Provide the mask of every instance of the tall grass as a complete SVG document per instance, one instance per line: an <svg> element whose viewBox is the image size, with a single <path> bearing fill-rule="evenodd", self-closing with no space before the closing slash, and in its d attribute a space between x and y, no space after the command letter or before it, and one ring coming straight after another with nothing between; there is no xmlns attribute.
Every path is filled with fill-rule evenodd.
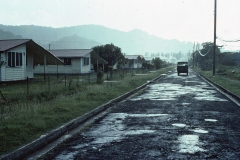
<svg viewBox="0 0 240 160"><path fill-rule="evenodd" d="M240 96L240 78L239 80L240 74L240 69L236 66L218 66L216 69L215 76L213 76L213 72L212 70L208 71L203 71L199 69L195 68L194 69L195 71L211 80L212 81L226 89L239 96ZM235 71L235 73L231 72L234 71Z"/></svg>
<svg viewBox="0 0 240 160"><path fill-rule="evenodd" d="M13 102L6 104L0 106L0 154L6 153L37 138L43 134L51 130L56 128L69 121L88 112L112 99L117 97L149 81L174 68L176 66L173 66L150 73L146 73L146 75L136 75L128 74L116 76L112 79L116 82L103 83L102 85L98 85L95 83L79 83L73 80L71 85L67 87L61 85L51 86L50 92L44 82L31 83L29 95L26 96L25 91L16 92L22 88L18 85L10 86L5 86L6 88L1 89L8 99L13 98Z"/></svg>

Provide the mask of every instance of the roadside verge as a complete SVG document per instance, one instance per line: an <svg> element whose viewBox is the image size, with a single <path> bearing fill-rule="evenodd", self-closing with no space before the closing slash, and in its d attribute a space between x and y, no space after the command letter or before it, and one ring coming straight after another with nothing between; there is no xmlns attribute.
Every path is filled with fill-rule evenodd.
<svg viewBox="0 0 240 160"><path fill-rule="evenodd" d="M79 125L85 122L99 113L104 111L114 104L123 100L142 89L152 82L165 76L166 75L162 75L138 87L133 90L122 95L98 107L92 111L85 114L84 115L72 120L69 122L65 124L60 127L49 132L37 139L33 141L28 144L21 147L11 152L0 157L0 159L6 160L11 159L22 159L33 153L53 141L57 139L63 135L67 132L75 128Z"/></svg>
<svg viewBox="0 0 240 160"><path fill-rule="evenodd" d="M237 95L228 90L216 83L212 81L203 75L199 74L200 77L212 85L219 89L220 92L225 95L235 103L239 106L240 106L240 97Z"/></svg>

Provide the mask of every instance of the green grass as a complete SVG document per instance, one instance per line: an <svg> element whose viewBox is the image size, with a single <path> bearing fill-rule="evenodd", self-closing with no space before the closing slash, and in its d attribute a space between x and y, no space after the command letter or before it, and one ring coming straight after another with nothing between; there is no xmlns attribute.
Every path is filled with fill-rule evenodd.
<svg viewBox="0 0 240 160"><path fill-rule="evenodd" d="M31 90L30 95L26 96L25 91L18 92L18 89L23 90L20 85L6 86L1 89L8 99L12 99L12 102L0 106L0 153L1 155L11 151L37 138L43 134L52 130L75 118L84 114L109 101L149 81L174 68L176 66L172 66L167 68L161 69L154 72L139 76L136 75L115 77L114 80L119 81L112 83L105 83L101 85L97 85L96 83L86 83L74 84L70 87L62 87L58 85L52 87L50 91L43 82L32 83L30 87Z"/></svg>
<svg viewBox="0 0 240 160"><path fill-rule="evenodd" d="M240 83L239 79L240 75L240 68L239 70L236 66L234 67L225 66L221 66L217 68L216 67L215 76L213 76L213 72L212 70L208 71L203 71L196 68L194 68L195 71L209 79L219 85L233 93L239 96L240 96ZM218 72L218 70L222 70L225 72ZM232 73L233 70L235 70L235 74Z"/></svg>

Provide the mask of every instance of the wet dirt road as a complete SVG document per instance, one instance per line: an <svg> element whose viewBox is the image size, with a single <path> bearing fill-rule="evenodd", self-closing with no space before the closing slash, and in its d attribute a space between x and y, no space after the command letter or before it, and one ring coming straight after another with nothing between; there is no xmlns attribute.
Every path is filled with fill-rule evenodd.
<svg viewBox="0 0 240 160"><path fill-rule="evenodd" d="M148 86L144 91L122 102L117 104L111 109L110 113L99 119L83 132L76 135L46 154L42 159L85 159L145 159L149 160L154 159L240 159L240 107L221 94L214 88L190 71L188 76L181 74L179 77L175 71Z"/></svg>

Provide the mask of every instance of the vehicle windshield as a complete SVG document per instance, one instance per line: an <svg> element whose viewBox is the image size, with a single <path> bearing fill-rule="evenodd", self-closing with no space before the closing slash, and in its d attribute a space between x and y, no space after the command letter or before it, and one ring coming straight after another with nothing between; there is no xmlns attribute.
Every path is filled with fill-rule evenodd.
<svg viewBox="0 0 240 160"><path fill-rule="evenodd" d="M187 66L189 64L186 62L178 62L178 64L176 65L181 66Z"/></svg>

